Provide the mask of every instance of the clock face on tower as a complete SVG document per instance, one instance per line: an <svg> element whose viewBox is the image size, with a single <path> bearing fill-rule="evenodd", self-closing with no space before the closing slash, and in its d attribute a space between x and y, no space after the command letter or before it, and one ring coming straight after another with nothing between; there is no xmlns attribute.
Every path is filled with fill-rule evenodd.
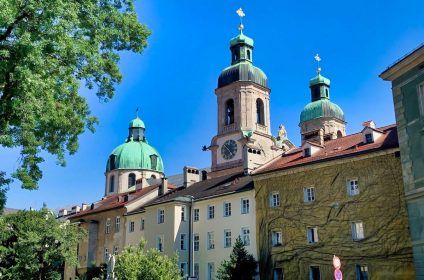
<svg viewBox="0 0 424 280"><path fill-rule="evenodd" d="M236 155L237 151L237 143L233 140L228 140L226 141L225 141L221 148L221 154L224 159L229 160L233 158Z"/></svg>

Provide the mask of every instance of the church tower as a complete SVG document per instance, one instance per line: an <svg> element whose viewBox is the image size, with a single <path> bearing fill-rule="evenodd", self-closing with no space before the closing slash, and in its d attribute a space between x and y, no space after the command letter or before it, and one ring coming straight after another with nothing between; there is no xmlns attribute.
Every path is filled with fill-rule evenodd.
<svg viewBox="0 0 424 280"><path fill-rule="evenodd" d="M231 65L222 71L218 80L218 86L215 92L217 97L218 111L217 117L218 125L217 135L212 139L210 148L212 153L212 172L218 175L240 170L247 173L276 156L280 149L276 147L275 142L271 135L270 123L269 102L270 91L267 78L264 72L253 64L253 39L243 34L243 26L240 22L239 34L230 40ZM240 9L238 13L241 19L245 14Z"/></svg>
<svg viewBox="0 0 424 280"><path fill-rule="evenodd" d="M302 145L306 141L314 142L323 145L325 141L338 138L346 135L344 114L341 108L337 104L330 102L330 80L320 74L321 68L317 67L317 75L309 81L311 94L311 102L306 105L300 115L300 124ZM317 54L314 58L319 64L320 58Z"/></svg>

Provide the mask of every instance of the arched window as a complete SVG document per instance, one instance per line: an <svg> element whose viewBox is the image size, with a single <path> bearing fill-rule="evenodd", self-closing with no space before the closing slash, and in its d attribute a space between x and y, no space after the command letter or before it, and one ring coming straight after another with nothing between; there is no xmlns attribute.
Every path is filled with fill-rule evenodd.
<svg viewBox="0 0 424 280"><path fill-rule="evenodd" d="M128 176L128 188L130 188L136 185L136 175L134 173L130 173Z"/></svg>
<svg viewBox="0 0 424 280"><path fill-rule="evenodd" d="M250 60L251 60L251 51L249 50L247 50L247 59Z"/></svg>
<svg viewBox="0 0 424 280"><path fill-rule="evenodd" d="M150 178L152 179L156 179L156 177L153 173Z"/></svg>
<svg viewBox="0 0 424 280"><path fill-rule="evenodd" d="M259 124L263 125L265 124L264 117L264 105L263 101L259 98L256 101L256 122Z"/></svg>
<svg viewBox="0 0 424 280"><path fill-rule="evenodd" d="M341 131L339 131L341 130L337 131L337 138L341 138L343 136Z"/></svg>
<svg viewBox="0 0 424 280"><path fill-rule="evenodd" d="M109 192L111 193L115 191L114 189L115 179L113 174L111 177L110 175L109 182Z"/></svg>
<svg viewBox="0 0 424 280"><path fill-rule="evenodd" d="M234 101L233 99L229 99L226 103L225 110L225 125L228 125L234 123Z"/></svg>

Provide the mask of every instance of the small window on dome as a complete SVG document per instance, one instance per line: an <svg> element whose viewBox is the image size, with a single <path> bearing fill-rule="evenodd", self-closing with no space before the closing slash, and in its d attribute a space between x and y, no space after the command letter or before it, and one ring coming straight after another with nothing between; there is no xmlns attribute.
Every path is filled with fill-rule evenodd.
<svg viewBox="0 0 424 280"><path fill-rule="evenodd" d="M136 185L136 175L134 173L130 173L128 177L128 188L130 188Z"/></svg>
<svg viewBox="0 0 424 280"><path fill-rule="evenodd" d="M151 178L152 179L156 179L156 176L155 175L151 175L150 179Z"/></svg>
<svg viewBox="0 0 424 280"><path fill-rule="evenodd" d="M250 60L251 60L251 51L249 50L247 50L247 59Z"/></svg>
<svg viewBox="0 0 424 280"><path fill-rule="evenodd" d="M111 171L112 170L116 169L116 156L114 155L110 155L109 162L109 166Z"/></svg>
<svg viewBox="0 0 424 280"><path fill-rule="evenodd" d="M329 96L329 90L327 89L325 90L326 94L327 99Z"/></svg>
<svg viewBox="0 0 424 280"><path fill-rule="evenodd" d="M156 155L150 155L151 163L151 169L156 170L157 168L157 160L158 156Z"/></svg>

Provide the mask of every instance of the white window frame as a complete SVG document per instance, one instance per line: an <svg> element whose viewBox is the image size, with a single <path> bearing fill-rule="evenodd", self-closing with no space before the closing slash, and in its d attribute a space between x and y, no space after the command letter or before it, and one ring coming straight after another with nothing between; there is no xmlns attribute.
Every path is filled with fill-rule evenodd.
<svg viewBox="0 0 424 280"><path fill-rule="evenodd" d="M207 232L207 246L208 250L210 250L215 249L214 234L213 230L212 232Z"/></svg>
<svg viewBox="0 0 424 280"><path fill-rule="evenodd" d="M274 247L283 245L282 244L282 231L278 231L280 230L276 231L272 231L272 246Z"/></svg>
<svg viewBox="0 0 424 280"><path fill-rule="evenodd" d="M363 223L360 221L356 221L358 222L353 222L351 226L352 232L352 240L357 241L361 240L365 238L364 234L364 230Z"/></svg>
<svg viewBox="0 0 424 280"><path fill-rule="evenodd" d="M242 198L241 201L241 214L248 214L250 209L250 202L248 198Z"/></svg>
<svg viewBox="0 0 424 280"><path fill-rule="evenodd" d="M200 277L199 276L199 271L200 271L199 267L199 263L194 263L194 272L193 270L194 276Z"/></svg>
<svg viewBox="0 0 424 280"><path fill-rule="evenodd" d="M187 234L183 233L181 233L180 236L180 250L187 250Z"/></svg>
<svg viewBox="0 0 424 280"><path fill-rule="evenodd" d="M120 216L117 216L115 219L115 232L119 232L120 230Z"/></svg>
<svg viewBox="0 0 424 280"><path fill-rule="evenodd" d="M371 133L366 133L364 137L365 137L365 140L366 144L374 143L374 137L372 133L370 132Z"/></svg>
<svg viewBox="0 0 424 280"><path fill-rule="evenodd" d="M113 253L114 255L118 255L119 251L118 253L119 250L119 247L118 246L114 246L114 250Z"/></svg>
<svg viewBox="0 0 424 280"><path fill-rule="evenodd" d="M195 222L199 221L200 217L200 210L199 208L195 208L193 212L193 217L194 215L193 221Z"/></svg>
<svg viewBox="0 0 424 280"><path fill-rule="evenodd" d="M105 234L109 234L110 232L111 221L110 218L107 218L105 225Z"/></svg>
<svg viewBox="0 0 424 280"><path fill-rule="evenodd" d="M158 224L160 224L164 223L165 217L165 209L158 209L157 216L158 214L157 219Z"/></svg>
<svg viewBox="0 0 424 280"><path fill-rule="evenodd" d="M156 241L156 247L159 252L163 252L164 250L164 243L163 236L161 235L159 236L157 236Z"/></svg>
<svg viewBox="0 0 424 280"><path fill-rule="evenodd" d="M424 83L422 83L418 85L418 89L417 94L418 92L418 98L420 114L423 118L424 116Z"/></svg>
<svg viewBox="0 0 424 280"><path fill-rule="evenodd" d="M198 233L194 233L196 234L193 234L193 250L195 251L199 251L200 247L200 237Z"/></svg>
<svg viewBox="0 0 424 280"><path fill-rule="evenodd" d="M223 210L224 214L224 217L230 217L232 213L232 209L231 202L224 202L224 212Z"/></svg>
<svg viewBox="0 0 424 280"><path fill-rule="evenodd" d="M129 224L129 232L134 232L135 228L135 222L134 221L130 221Z"/></svg>
<svg viewBox="0 0 424 280"><path fill-rule="evenodd" d="M305 187L303 188L304 194L304 202L306 203L310 203L314 202L316 198L315 189L314 187Z"/></svg>
<svg viewBox="0 0 424 280"><path fill-rule="evenodd" d="M231 248L232 246L232 234L230 229L225 229L224 232L224 248Z"/></svg>
<svg viewBox="0 0 424 280"><path fill-rule="evenodd" d="M244 245L245 246L249 246L250 244L250 228L248 227L242 227L241 230L241 238Z"/></svg>
<svg viewBox="0 0 424 280"><path fill-rule="evenodd" d="M280 196L278 191L274 191L270 193L270 206L271 208L275 208L280 206Z"/></svg>
<svg viewBox="0 0 424 280"><path fill-rule="evenodd" d="M208 263L207 276L207 280L215 280L215 267L214 263L210 262L212 263Z"/></svg>
<svg viewBox="0 0 424 280"><path fill-rule="evenodd" d="M186 212L187 214L186 210L186 206L181 206L181 222L185 222L187 219Z"/></svg>
<svg viewBox="0 0 424 280"><path fill-rule="evenodd" d="M207 212L208 219L214 219L215 215L215 209L214 205L208 205L208 214Z"/></svg>
<svg viewBox="0 0 424 280"><path fill-rule="evenodd" d="M346 185L348 194L350 197L354 196L359 195L360 192L359 187L358 179L356 178L352 179L348 179Z"/></svg>
<svg viewBox="0 0 424 280"><path fill-rule="evenodd" d="M307 243L310 244L314 244L318 242L318 231L317 227L307 227Z"/></svg>

